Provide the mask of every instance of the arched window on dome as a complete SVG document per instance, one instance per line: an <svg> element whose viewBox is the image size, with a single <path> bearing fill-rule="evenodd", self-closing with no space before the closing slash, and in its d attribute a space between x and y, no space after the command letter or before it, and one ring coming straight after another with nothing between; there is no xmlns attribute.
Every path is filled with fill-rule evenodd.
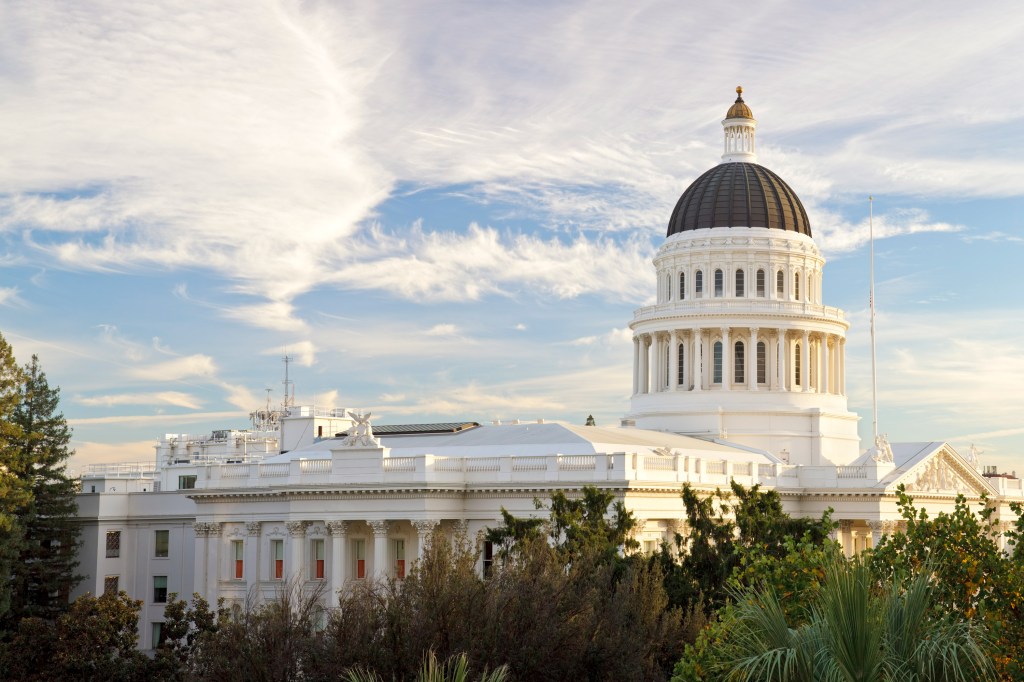
<svg viewBox="0 0 1024 682"><path fill-rule="evenodd" d="M680 272L679 277L679 300L686 300L686 272Z"/></svg>
<svg viewBox="0 0 1024 682"><path fill-rule="evenodd" d="M800 273L794 273L794 299L800 301Z"/></svg>
<svg viewBox="0 0 1024 682"><path fill-rule="evenodd" d="M716 269L714 272L714 297L722 297L724 294L724 275L722 269Z"/></svg>
<svg viewBox="0 0 1024 682"><path fill-rule="evenodd" d="M695 297L701 298L703 294L703 273L701 270L697 270L695 274Z"/></svg>
<svg viewBox="0 0 1024 682"><path fill-rule="evenodd" d="M765 271L762 269L758 269L756 275L756 296L761 298L765 297L766 293Z"/></svg>
<svg viewBox="0 0 1024 682"><path fill-rule="evenodd" d="M735 275L735 297L745 297L745 277L743 269L737 269Z"/></svg>
<svg viewBox="0 0 1024 682"><path fill-rule="evenodd" d="M713 346L713 373L712 382L718 384L722 384L722 371L723 359L722 355L723 351L723 346L721 341L716 341Z"/></svg>
<svg viewBox="0 0 1024 682"><path fill-rule="evenodd" d="M745 381L745 347L743 341L736 341L734 345L734 382L742 385Z"/></svg>
<svg viewBox="0 0 1024 682"><path fill-rule="evenodd" d="M784 296L784 274L782 270L778 270L776 277L776 298L781 300Z"/></svg>
<svg viewBox="0 0 1024 682"><path fill-rule="evenodd" d="M794 349L794 386L802 386L801 379L801 348L799 343L796 343Z"/></svg>
<svg viewBox="0 0 1024 682"><path fill-rule="evenodd" d="M759 341L756 348L757 364L757 384L765 384L767 376L767 355L765 342Z"/></svg>
<svg viewBox="0 0 1024 682"><path fill-rule="evenodd" d="M677 385L685 387L685 354L686 343L680 343L677 349L678 363Z"/></svg>

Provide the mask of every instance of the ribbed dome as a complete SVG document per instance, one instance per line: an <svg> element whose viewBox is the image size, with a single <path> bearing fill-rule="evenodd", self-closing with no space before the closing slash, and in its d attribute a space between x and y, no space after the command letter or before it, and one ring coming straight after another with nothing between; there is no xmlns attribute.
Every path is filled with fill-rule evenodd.
<svg viewBox="0 0 1024 682"><path fill-rule="evenodd" d="M727 119L736 118L745 118L754 119L752 111L742 98L742 87L737 87L736 90L737 94L737 98L728 111L726 117Z"/></svg>
<svg viewBox="0 0 1024 682"><path fill-rule="evenodd" d="M695 180L682 194L673 211L668 227L667 236L681 232L714 227L764 227L792 231L811 236L811 228L804 207L792 189L774 172L758 164L743 162L728 162L714 167Z"/></svg>

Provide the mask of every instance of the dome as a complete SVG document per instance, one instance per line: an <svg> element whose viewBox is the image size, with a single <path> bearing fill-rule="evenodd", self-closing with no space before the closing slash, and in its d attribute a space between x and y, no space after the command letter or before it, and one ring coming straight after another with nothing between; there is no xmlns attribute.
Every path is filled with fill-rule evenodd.
<svg viewBox="0 0 1024 682"><path fill-rule="evenodd" d="M744 101L742 97L742 86L736 87L737 97L734 103L727 112L726 119L739 118L744 118L753 119L754 117L750 108Z"/></svg>
<svg viewBox="0 0 1024 682"><path fill-rule="evenodd" d="M666 236L682 232L715 227L764 227L796 232L812 237L809 220L802 203L790 187L774 172L758 164L745 162L727 162L714 167L699 177L683 192L672 213Z"/></svg>

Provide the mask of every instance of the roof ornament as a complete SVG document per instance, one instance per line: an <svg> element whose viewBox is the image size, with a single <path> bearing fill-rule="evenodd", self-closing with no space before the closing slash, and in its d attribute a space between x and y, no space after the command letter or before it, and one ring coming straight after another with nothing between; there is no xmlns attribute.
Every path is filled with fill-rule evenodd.
<svg viewBox="0 0 1024 682"><path fill-rule="evenodd" d="M361 411L355 412L351 411L347 411L348 416L353 420L354 424L353 428L348 436L342 440L341 445L349 447L364 447L371 448L380 447L380 440L374 436L370 420L373 412L364 413Z"/></svg>
<svg viewBox="0 0 1024 682"><path fill-rule="evenodd" d="M894 463L893 453L886 434L880 434L875 437L875 445L874 449L875 453L872 457L872 460L879 463L885 463L889 464Z"/></svg>
<svg viewBox="0 0 1024 682"><path fill-rule="evenodd" d="M756 163L755 135L756 121L750 108L743 99L742 95L743 89L741 85L736 87L737 98L728 110L725 118L722 123L724 128L725 140L724 152L722 158L724 162L733 162L738 161Z"/></svg>
<svg viewBox="0 0 1024 682"><path fill-rule="evenodd" d="M980 455L985 452L976 447L975 443L971 443L966 459L975 469L980 470L981 464Z"/></svg>

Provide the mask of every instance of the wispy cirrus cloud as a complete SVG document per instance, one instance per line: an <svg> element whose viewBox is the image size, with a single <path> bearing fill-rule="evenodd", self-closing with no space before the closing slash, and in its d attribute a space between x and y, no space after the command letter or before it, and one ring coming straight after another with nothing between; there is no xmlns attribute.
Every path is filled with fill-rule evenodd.
<svg viewBox="0 0 1024 682"><path fill-rule="evenodd" d="M75 400L80 404L88 406L102 406L109 407L127 405L166 405L191 409L201 409L204 402L189 394L177 391L162 391L150 393L127 393L92 396L78 396Z"/></svg>

